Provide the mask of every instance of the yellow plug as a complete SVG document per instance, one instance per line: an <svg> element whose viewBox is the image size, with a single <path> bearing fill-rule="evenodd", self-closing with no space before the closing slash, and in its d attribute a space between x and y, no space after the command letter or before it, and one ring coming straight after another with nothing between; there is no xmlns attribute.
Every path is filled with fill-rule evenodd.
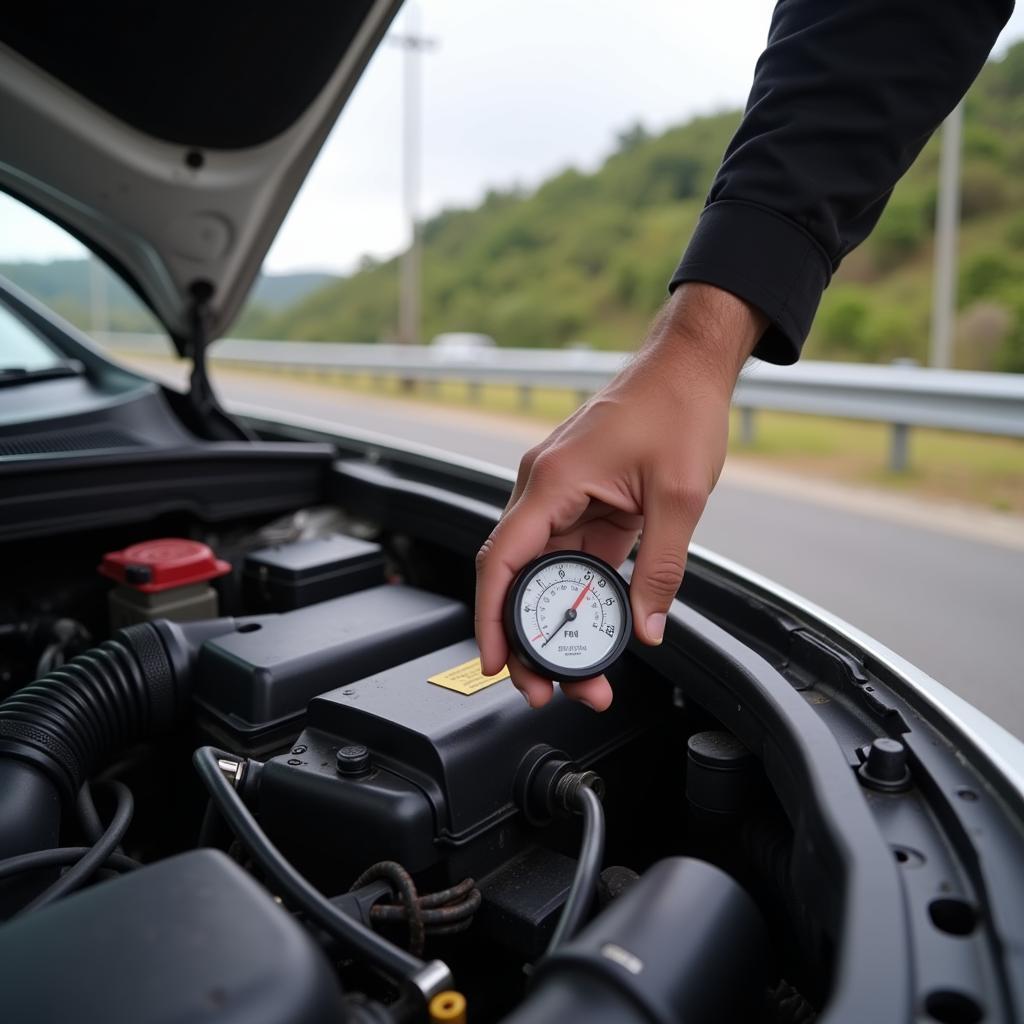
<svg viewBox="0 0 1024 1024"><path fill-rule="evenodd" d="M434 1024L466 1024L467 1017L466 1010L466 999L459 991L448 990L439 993L432 998L429 1004L430 1021Z"/></svg>

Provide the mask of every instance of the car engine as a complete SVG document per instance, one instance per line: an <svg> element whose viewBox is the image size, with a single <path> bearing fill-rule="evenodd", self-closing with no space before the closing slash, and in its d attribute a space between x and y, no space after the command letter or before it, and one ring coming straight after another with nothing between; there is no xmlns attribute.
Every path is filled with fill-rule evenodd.
<svg viewBox="0 0 1024 1024"><path fill-rule="evenodd" d="M4 1020L223 1021L310 1024L321 1021L701 1022L810 1022L829 994L834 953L826 916L816 904L814 853L798 842L759 754L631 649L610 672L615 702L600 715L558 693L545 708L531 709L505 675L482 677L472 632L472 566L445 549L324 507L265 522L243 521L213 530L180 518L178 534L153 536L153 525L96 530L65 544L49 539L27 542L9 576L0 653L0 972ZM900 791L907 766L884 742L863 763L872 787Z"/></svg>

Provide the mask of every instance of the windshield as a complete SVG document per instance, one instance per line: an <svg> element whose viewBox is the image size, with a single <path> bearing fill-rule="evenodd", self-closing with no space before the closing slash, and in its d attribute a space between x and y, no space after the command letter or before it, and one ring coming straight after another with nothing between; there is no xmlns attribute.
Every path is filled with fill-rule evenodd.
<svg viewBox="0 0 1024 1024"><path fill-rule="evenodd" d="M89 335L101 346L109 347L112 334L145 332L149 352L170 353L171 344L152 314L139 297L110 269L64 229L9 195L0 192L0 279L5 279ZM9 329L7 325L12 315L7 312L0 337L4 367L11 366L12 336L16 331L41 359L47 351L52 353L43 367L52 365L53 354L45 342L19 320Z"/></svg>
<svg viewBox="0 0 1024 1024"><path fill-rule="evenodd" d="M63 365L63 358L24 323L4 307L0 305L0 373L15 371L30 373L51 369Z"/></svg>

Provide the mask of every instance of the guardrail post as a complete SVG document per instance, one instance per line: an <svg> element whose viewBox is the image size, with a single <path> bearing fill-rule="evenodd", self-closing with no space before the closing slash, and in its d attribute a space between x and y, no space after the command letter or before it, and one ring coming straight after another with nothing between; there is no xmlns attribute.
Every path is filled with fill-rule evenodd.
<svg viewBox="0 0 1024 1024"><path fill-rule="evenodd" d="M891 424L889 459L889 470L895 473L902 473L907 471L909 464L909 441L910 429L909 425L900 423Z"/></svg>
<svg viewBox="0 0 1024 1024"><path fill-rule="evenodd" d="M747 447L753 446L756 440L755 419L755 411L753 407L746 406L740 408L740 441L742 446Z"/></svg>
<svg viewBox="0 0 1024 1024"><path fill-rule="evenodd" d="M477 379L469 379L467 382L467 389L469 400L475 403L479 402L481 399L482 388L481 381Z"/></svg>
<svg viewBox="0 0 1024 1024"><path fill-rule="evenodd" d="M519 404L521 409L528 409L532 406L533 392L533 387L529 384L522 384L519 388Z"/></svg>

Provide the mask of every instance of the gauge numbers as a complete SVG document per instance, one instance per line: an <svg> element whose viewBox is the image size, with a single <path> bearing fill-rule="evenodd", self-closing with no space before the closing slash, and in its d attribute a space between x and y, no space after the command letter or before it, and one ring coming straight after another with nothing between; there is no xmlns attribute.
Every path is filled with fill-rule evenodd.
<svg viewBox="0 0 1024 1024"><path fill-rule="evenodd" d="M584 679L600 674L623 652L632 630L627 585L613 568L601 560L583 553L561 551L543 556L523 568L509 592L505 609L505 628L512 650L529 668L558 680Z"/></svg>

